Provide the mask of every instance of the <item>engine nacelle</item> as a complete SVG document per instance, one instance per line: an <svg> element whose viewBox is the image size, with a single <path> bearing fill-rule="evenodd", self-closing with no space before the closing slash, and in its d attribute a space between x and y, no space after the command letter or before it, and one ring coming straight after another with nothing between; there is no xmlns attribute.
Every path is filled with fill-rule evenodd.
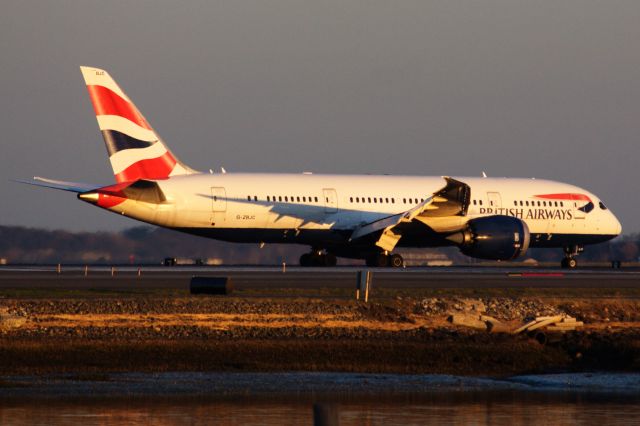
<svg viewBox="0 0 640 426"><path fill-rule="evenodd" d="M530 235L528 227L524 221L510 216L496 215L469 220L467 228L460 233L454 235L450 239L458 244L462 253L471 257L494 260L511 260L524 255L528 249L530 241Z"/></svg>

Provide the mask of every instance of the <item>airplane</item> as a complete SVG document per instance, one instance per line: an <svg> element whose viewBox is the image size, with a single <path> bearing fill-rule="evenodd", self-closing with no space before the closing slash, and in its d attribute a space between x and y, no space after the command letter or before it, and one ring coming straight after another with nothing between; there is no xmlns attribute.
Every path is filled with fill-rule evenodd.
<svg viewBox="0 0 640 426"><path fill-rule="evenodd" d="M54 180L37 177L24 183L73 192L81 200L118 214L159 226L195 235L233 242L266 244L285 243L307 245L312 249L300 257L301 266L334 266L338 257L364 259L371 267L401 267L405 263L397 248L457 246L463 254L474 258L506 261L522 257L530 247L563 248L562 268L576 268L576 256L588 245L607 241L621 234L621 223L596 195L575 185L540 179L438 176L339 175L304 173L227 173L199 172L189 167L174 155L127 95L105 70L82 66L81 69L114 172L115 183L104 186Z"/></svg>

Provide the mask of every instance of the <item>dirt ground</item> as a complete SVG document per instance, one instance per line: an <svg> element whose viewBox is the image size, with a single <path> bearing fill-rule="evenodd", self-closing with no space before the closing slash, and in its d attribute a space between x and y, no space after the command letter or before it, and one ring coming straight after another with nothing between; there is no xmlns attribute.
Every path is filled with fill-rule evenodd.
<svg viewBox="0 0 640 426"><path fill-rule="evenodd" d="M121 371L335 371L393 373L427 373L495 376L543 372L608 370L640 371L640 299L628 296L580 297L555 294L546 297L524 296L490 296L472 297L450 294L430 297L405 295L367 303L343 298L317 297L254 297L166 296L10 298L0 298L0 375L72 372L90 374ZM454 315L475 315L480 314L500 320L506 330L513 330L535 317L566 314L585 324L574 331L563 333L540 330L534 334L491 333L487 331L454 325L447 319Z"/></svg>

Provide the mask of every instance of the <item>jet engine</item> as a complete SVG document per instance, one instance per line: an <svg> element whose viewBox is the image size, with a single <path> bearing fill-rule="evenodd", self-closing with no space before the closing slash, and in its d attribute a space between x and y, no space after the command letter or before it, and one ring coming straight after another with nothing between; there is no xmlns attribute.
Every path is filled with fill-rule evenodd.
<svg viewBox="0 0 640 426"><path fill-rule="evenodd" d="M458 244L462 253L471 257L494 260L511 260L524 255L529 247L530 235L527 224L521 220L510 216L495 215L470 220L467 224L466 229L461 232L451 235L448 239Z"/></svg>

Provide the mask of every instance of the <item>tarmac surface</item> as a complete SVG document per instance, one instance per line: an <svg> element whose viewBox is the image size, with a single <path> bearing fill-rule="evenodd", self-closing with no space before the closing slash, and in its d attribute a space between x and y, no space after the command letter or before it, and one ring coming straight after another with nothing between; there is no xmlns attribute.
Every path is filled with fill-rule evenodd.
<svg viewBox="0 0 640 426"><path fill-rule="evenodd" d="M580 269L576 270L472 267L434 268L408 268L398 269L345 267L323 268L282 267L160 267L154 266L140 267L87 267L77 267L62 266L60 273L55 266L39 267L16 267L2 266L0 270L0 289L25 288L83 289L90 288L117 289L188 289L191 278L195 276L230 278L235 289L299 288L303 289L324 288L355 288L357 272L369 270L372 274L372 286L380 288L528 288L640 288L640 271L636 269Z"/></svg>

